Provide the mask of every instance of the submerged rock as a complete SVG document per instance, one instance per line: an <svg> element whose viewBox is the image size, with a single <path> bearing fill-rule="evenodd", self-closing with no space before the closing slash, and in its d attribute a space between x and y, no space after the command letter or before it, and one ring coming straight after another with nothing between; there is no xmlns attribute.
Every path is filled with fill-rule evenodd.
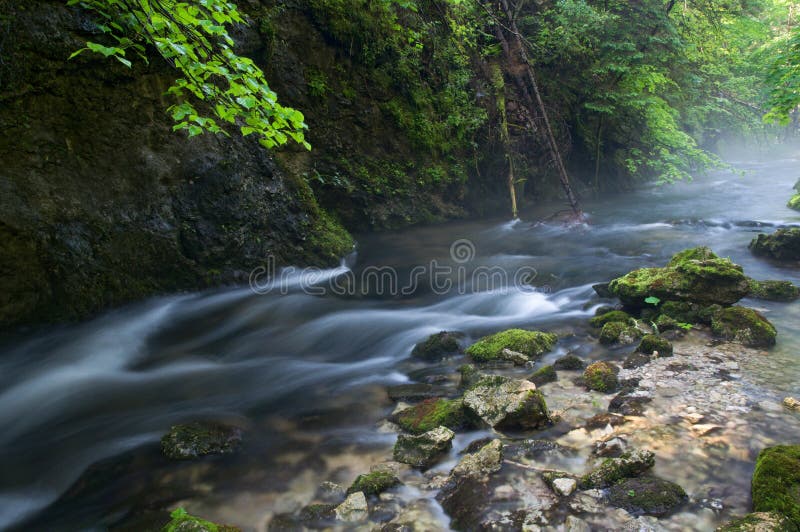
<svg viewBox="0 0 800 532"><path fill-rule="evenodd" d="M768 347L774 345L777 332L773 325L762 315L755 310L739 306L734 306L723 309L716 314L712 321L712 329L715 334L727 340L735 341L749 347Z"/></svg>
<svg viewBox="0 0 800 532"><path fill-rule="evenodd" d="M757 459L752 481L752 490L753 510L757 512L777 512L787 517L796 526L800 527L800 445L779 445L762 450Z"/></svg>
<svg viewBox="0 0 800 532"><path fill-rule="evenodd" d="M544 398L541 393L536 389L536 385L528 381L499 376L490 376L482 379L465 392L463 398L465 407L471 412L492 427L498 429L532 429L544 427L552 423Z"/></svg>
<svg viewBox="0 0 800 532"><path fill-rule="evenodd" d="M616 367L609 363L601 361L602 362L596 362L587 367L583 375L584 384L590 390L598 391L606 393L615 391L619 384L617 375L618 371Z"/></svg>
<svg viewBox="0 0 800 532"><path fill-rule="evenodd" d="M558 340L555 334L536 331L530 331L519 329L510 329L480 339L479 341L467 348L466 353L474 360L478 362L488 362L500 358L504 349L520 353L530 358L535 359L551 349Z"/></svg>
<svg viewBox="0 0 800 532"><path fill-rule="evenodd" d="M557 374L553 365L547 365L539 369L531 375L528 379L538 387L547 383L554 382L557 380Z"/></svg>
<svg viewBox="0 0 800 532"><path fill-rule="evenodd" d="M627 478L611 486L609 494L609 501L615 506L622 508L635 515L640 514L652 515L659 517L667 515L688 499L684 489L672 482L655 477L643 477L641 478Z"/></svg>
<svg viewBox="0 0 800 532"><path fill-rule="evenodd" d="M463 389L472 386L486 375L477 370L475 366L471 364L463 364L458 369L460 376L459 387Z"/></svg>
<svg viewBox="0 0 800 532"><path fill-rule="evenodd" d="M630 387L624 387L609 403L608 411L611 413L617 413L626 416L643 416L645 405L653 400L651 396L638 394L634 388Z"/></svg>
<svg viewBox="0 0 800 532"><path fill-rule="evenodd" d="M366 520L368 516L368 505L364 493L359 491L348 495L344 502L335 508L334 512L336 520L353 523Z"/></svg>
<svg viewBox="0 0 800 532"><path fill-rule="evenodd" d="M799 529L787 517L775 512L755 512L733 520L726 524L716 529L716 532L797 532Z"/></svg>
<svg viewBox="0 0 800 532"><path fill-rule="evenodd" d="M800 411L800 401L793 397L784 398L782 403L784 407L788 408L788 409L796 411Z"/></svg>
<svg viewBox="0 0 800 532"><path fill-rule="evenodd" d="M397 401L413 401L441 397L445 391L442 387L424 383L411 383L391 386L386 389L390 400Z"/></svg>
<svg viewBox="0 0 800 532"><path fill-rule="evenodd" d="M589 323L592 327L601 328L607 323L614 322L618 322L626 324L634 324L631 316L625 312L620 310L614 310L596 316L590 319Z"/></svg>
<svg viewBox="0 0 800 532"><path fill-rule="evenodd" d="M652 358L652 355L647 354L637 351L635 351L628 355L622 365L623 369L635 369L643 366L651 362Z"/></svg>
<svg viewBox="0 0 800 532"><path fill-rule="evenodd" d="M654 323L658 331L661 332L677 329L679 326L679 322L675 319L664 313L658 315Z"/></svg>
<svg viewBox="0 0 800 532"><path fill-rule="evenodd" d="M664 301L688 301L705 304L731 305L744 297L749 293L749 284L740 266L727 259L720 258L705 246L685 250L673 256L667 266L662 268L644 268L633 271L624 276L611 281L608 289L626 305L645 309L648 305L647 299L654 297Z"/></svg>
<svg viewBox="0 0 800 532"><path fill-rule="evenodd" d="M384 470L381 470L359 475L347 491L347 495L357 492L363 492L366 496L377 495L401 483L399 479L391 472Z"/></svg>
<svg viewBox="0 0 800 532"><path fill-rule="evenodd" d="M781 261L795 261L800 260L800 228L779 229L774 233L770 235L760 234L750 243L749 248L754 255L759 256L766 257Z"/></svg>
<svg viewBox="0 0 800 532"><path fill-rule="evenodd" d="M180 460L191 459L214 454L231 454L237 451L242 441L242 432L240 428L215 422L194 422L172 426L170 430L161 440L161 449L164 455L171 459Z"/></svg>
<svg viewBox="0 0 800 532"><path fill-rule="evenodd" d="M411 465L418 468L427 469L438 461L452 446L452 441L455 435L453 431L445 427L438 427L417 436L400 434L395 444L393 451L394 459L399 462Z"/></svg>
<svg viewBox="0 0 800 532"><path fill-rule="evenodd" d="M669 357L673 355L673 345L667 340L657 335L649 334L643 337L637 348L637 351L651 356L655 352L657 352L659 357Z"/></svg>
<svg viewBox="0 0 800 532"><path fill-rule="evenodd" d="M751 278L750 283L751 290L750 297L763 300L783 302L792 301L800 297L800 289L789 281L774 280L758 281Z"/></svg>
<svg viewBox="0 0 800 532"><path fill-rule="evenodd" d="M580 478L579 484L581 489L604 488L608 487L625 478L637 477L647 470L653 467L655 463L655 454L648 450L635 450L624 453L621 457L607 459L598 467Z"/></svg>
<svg viewBox="0 0 800 532"><path fill-rule="evenodd" d="M441 426L454 430L471 426L462 399L431 398L424 401L419 404L401 411L392 417L392 421L399 425L402 429L413 434L420 434Z"/></svg>
<svg viewBox="0 0 800 532"><path fill-rule="evenodd" d="M515 365L521 366L524 365L530 361L530 358L524 354L510 349L504 348L498 356L497 358L501 360L505 360L511 362Z"/></svg>
<svg viewBox="0 0 800 532"><path fill-rule="evenodd" d="M618 344L627 345L633 343L644 334L640 330L633 326L625 323L613 321L615 322L609 322L603 325L599 337L600 343L606 345Z"/></svg>
<svg viewBox="0 0 800 532"><path fill-rule="evenodd" d="M438 360L448 355L454 354L460 352L460 347L458 343L458 333L443 331L430 336L424 341L417 344L412 351L412 357L419 358L430 361Z"/></svg>
<svg viewBox="0 0 800 532"><path fill-rule="evenodd" d="M609 426L614 427L619 426L626 423L625 417L623 415L610 413L601 413L589 418L586 422L585 426L587 430L603 429Z"/></svg>
<svg viewBox="0 0 800 532"><path fill-rule="evenodd" d="M582 370L585 366L584 362L580 358L573 354L568 354L556 360L553 364L554 369L559 370L573 371Z"/></svg>
<svg viewBox="0 0 800 532"><path fill-rule="evenodd" d="M503 447L502 443L499 439L495 439L480 448L477 452L464 455L452 471L451 475L458 477L477 477L490 474L500 470L502 466L503 452Z"/></svg>

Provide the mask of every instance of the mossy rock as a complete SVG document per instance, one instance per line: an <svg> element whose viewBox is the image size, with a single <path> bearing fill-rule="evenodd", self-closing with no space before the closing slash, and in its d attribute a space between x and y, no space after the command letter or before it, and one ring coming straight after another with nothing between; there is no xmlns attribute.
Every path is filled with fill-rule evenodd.
<svg viewBox="0 0 800 532"><path fill-rule="evenodd" d="M432 398L424 401L419 404L401 411L393 417L393 421L399 425L402 429L413 434L420 434L431 430L439 426L443 426L453 430L456 430L470 426L469 418L461 399Z"/></svg>
<svg viewBox="0 0 800 532"><path fill-rule="evenodd" d="M529 381L496 375L484 377L466 391L463 397L465 406L473 416L481 419L488 425L499 430L525 430L541 428L553 424L544 397L534 384Z"/></svg>
<svg viewBox="0 0 800 532"><path fill-rule="evenodd" d="M763 449L757 459L752 481L752 490L753 510L757 512L776 512L785 516L796 526L800 528L800 445L781 445Z"/></svg>
<svg viewBox="0 0 800 532"><path fill-rule="evenodd" d="M622 322L607 322L602 328L600 332L599 339L600 343L604 345L622 344L624 345L633 343L644 334L635 327Z"/></svg>
<svg viewBox="0 0 800 532"><path fill-rule="evenodd" d="M686 323L693 324L700 323L708 325L711 323L714 314L724 307L716 304L706 305L682 301L665 301L659 308L661 315L672 319L679 323Z"/></svg>
<svg viewBox="0 0 800 532"><path fill-rule="evenodd" d="M792 196L787 204L788 207L795 210L800 210L800 193L797 193Z"/></svg>
<svg viewBox="0 0 800 532"><path fill-rule="evenodd" d="M750 278L750 286L751 288L750 297L763 300L783 302L792 301L800 297L800 289L789 281L774 280L758 281Z"/></svg>
<svg viewBox="0 0 800 532"><path fill-rule="evenodd" d="M242 532L238 527L217 524L189 514L182 508L178 508L171 513L171 520L162 528L162 532Z"/></svg>
<svg viewBox="0 0 800 532"><path fill-rule="evenodd" d="M740 266L727 259L719 258L708 248L702 247L685 250L675 255L665 268L644 268L633 271L622 277L612 280L608 289L621 300L624 305L639 308L648 308L647 298L655 297L663 301L687 301L705 304L713 304L730 305L745 297L749 291L749 284Z"/></svg>
<svg viewBox="0 0 800 532"><path fill-rule="evenodd" d="M391 488L400 484L400 480L393 474L387 471L374 471L369 473L359 475L347 491L348 495L359 491L363 492L366 496L377 495Z"/></svg>
<svg viewBox="0 0 800 532"><path fill-rule="evenodd" d="M634 515L643 514L661 517L669 514L686 501L688 497L682 487L672 482L655 477L642 477L625 479L610 487L609 500L612 505L624 509Z"/></svg>
<svg viewBox="0 0 800 532"><path fill-rule="evenodd" d="M553 365L547 365L542 367L532 374L528 379L528 380L532 382L538 387L548 383L557 381L557 374Z"/></svg>
<svg viewBox="0 0 800 532"><path fill-rule="evenodd" d="M619 458L608 458L599 466L580 478L579 485L581 489L606 488L625 478L637 477L654 466L655 462L655 454L648 450L634 450L623 453Z"/></svg>
<svg viewBox="0 0 800 532"><path fill-rule="evenodd" d="M242 443L242 430L236 427L214 422L194 422L186 424L176 425L161 439L161 449L164 455L171 459L180 460L192 459L211 454L230 454L236 452Z"/></svg>
<svg viewBox="0 0 800 532"><path fill-rule="evenodd" d="M715 334L727 340L741 343L749 347L767 347L775 345L777 332L775 328L764 316L752 309L739 306L734 306L723 309L716 314L712 321L712 329Z"/></svg>
<svg viewBox="0 0 800 532"><path fill-rule="evenodd" d="M452 446L452 441L455 435L450 429L441 426L419 435L413 435L399 434L393 450L393 456L396 461L414 466L422 469L426 469L436 463Z"/></svg>
<svg viewBox="0 0 800 532"><path fill-rule="evenodd" d="M411 354L413 357L431 361L440 359L448 355L459 352L460 348L457 339L456 333L443 331L430 336L424 341L416 344Z"/></svg>
<svg viewBox="0 0 800 532"><path fill-rule="evenodd" d="M531 358L537 358L553 348L558 339L555 334L536 331L530 331L519 329L510 329L480 339L479 341L467 348L466 353L474 360L478 362L485 362L499 359L504 349L521 353Z"/></svg>
<svg viewBox="0 0 800 532"><path fill-rule="evenodd" d="M773 512L755 512L733 520L726 524L717 528L715 532L798 532L798 527L783 515Z"/></svg>
<svg viewBox="0 0 800 532"><path fill-rule="evenodd" d="M554 369L558 370L575 371L584 369L585 364L580 358L573 354L568 354L556 360L553 364Z"/></svg>
<svg viewBox="0 0 800 532"><path fill-rule="evenodd" d="M638 351L634 351L627 356L622 365L623 369L635 369L643 366L649 364L652 360L651 355L643 353Z"/></svg>
<svg viewBox="0 0 800 532"><path fill-rule="evenodd" d="M471 364L463 364L458 369L459 375L460 373L459 387L463 389L468 388L476 383L485 375L477 370L475 366Z"/></svg>
<svg viewBox="0 0 800 532"><path fill-rule="evenodd" d="M583 376L584 384L588 389L607 393L613 392L618 388L619 384L616 367L606 362L596 362L588 366L584 372Z"/></svg>
<svg viewBox="0 0 800 532"><path fill-rule="evenodd" d="M619 322L627 324L633 324L632 319L630 315L623 311L619 310L613 310L591 318L589 322L592 327L599 328L603 327L606 323L613 322Z"/></svg>
<svg viewBox="0 0 800 532"><path fill-rule="evenodd" d="M679 322L675 319L666 314L661 313L663 314L659 314L654 323L658 330L662 332L677 329L679 326Z"/></svg>
<svg viewBox="0 0 800 532"><path fill-rule="evenodd" d="M800 228L778 229L775 233L768 235L764 234L760 234L750 243L749 248L753 254L757 256L766 257L781 261L795 261L800 260Z"/></svg>
<svg viewBox="0 0 800 532"><path fill-rule="evenodd" d="M637 348L638 352L648 355L652 355L653 352L658 352L658 357L669 357L673 355L673 345L667 340L657 335L647 334L642 339Z"/></svg>

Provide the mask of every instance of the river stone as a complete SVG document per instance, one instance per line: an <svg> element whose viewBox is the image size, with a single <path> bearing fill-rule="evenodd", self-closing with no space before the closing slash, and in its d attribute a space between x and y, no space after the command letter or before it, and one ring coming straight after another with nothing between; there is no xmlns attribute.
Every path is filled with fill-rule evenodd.
<svg viewBox="0 0 800 532"><path fill-rule="evenodd" d="M796 411L800 411L800 401L793 397L787 397L783 399L783 403L784 407L788 408L788 409Z"/></svg>
<svg viewBox="0 0 800 532"><path fill-rule="evenodd" d="M513 363L514 365L523 366L530 360L528 356L524 354L510 349L504 348L500 353L498 357L499 359L506 360Z"/></svg>
<svg viewBox="0 0 800 532"><path fill-rule="evenodd" d="M482 379L465 392L463 399L465 407L492 427L498 429L531 429L540 428L552 423L547 408L544 398L533 383L526 380L521 380L500 376L491 376Z"/></svg>
<svg viewBox="0 0 800 532"><path fill-rule="evenodd" d="M618 371L617 367L607 362L601 361L589 365L585 370L583 376L583 382L588 389L605 393L614 392L618 388L619 384L617 375Z"/></svg>
<svg viewBox="0 0 800 532"><path fill-rule="evenodd" d="M386 470L379 470L368 473L359 475L347 491L347 495L357 492L362 492L366 495L377 495L401 483L394 473Z"/></svg>
<svg viewBox="0 0 800 532"><path fill-rule="evenodd" d="M657 335L651 334L647 334L642 339L636 351L650 356L657 352L658 357L669 357L673 355L673 346L668 340Z"/></svg>
<svg viewBox="0 0 800 532"><path fill-rule="evenodd" d="M231 454L237 451L242 441L242 432L240 428L215 422L194 422L172 426L170 430L161 440L161 449L164 455L171 459L178 460L192 459L211 454Z"/></svg>
<svg viewBox="0 0 800 532"><path fill-rule="evenodd" d="M800 289L790 281L772 280L758 281L750 278L750 283L751 291L749 297L763 300L783 302L792 301L800 297Z"/></svg>
<svg viewBox="0 0 800 532"><path fill-rule="evenodd" d="M797 532L798 528L786 517L776 512L754 512L733 520L726 524L716 529L716 532Z"/></svg>
<svg viewBox="0 0 800 532"><path fill-rule="evenodd" d="M783 514L792 521L794 525L800 527L800 445L779 445L762 450L757 459L752 479L752 492L753 510L757 512L777 512Z"/></svg>
<svg viewBox="0 0 800 532"><path fill-rule="evenodd" d="M573 354L568 354L556 360L553 364L554 369L559 370L571 371L575 371L582 370L585 366L584 362L580 358Z"/></svg>
<svg viewBox="0 0 800 532"><path fill-rule="evenodd" d="M463 456L450 474L459 477L476 477L489 474L500 470L502 465L503 451L503 446L501 440L495 439L482 447L477 452Z"/></svg>
<svg viewBox="0 0 800 532"><path fill-rule="evenodd" d="M412 357L430 361L438 360L448 355L458 353L460 349L457 339L458 333L443 331L430 336L424 341L416 344L411 353Z"/></svg>
<svg viewBox="0 0 800 532"><path fill-rule="evenodd" d="M624 453L621 457L607 459L600 466L583 476L580 480L579 484L582 489L601 488L605 488L624 478L635 477L641 474L655 465L655 454L648 450L634 450Z"/></svg>
<svg viewBox="0 0 800 532"><path fill-rule="evenodd" d="M463 401L458 399L433 398L424 401L417 405L402 410L391 416L391 420L404 430L414 434L420 434L431 430L439 426L443 426L453 430L459 429L470 425L470 421L467 416Z"/></svg>
<svg viewBox="0 0 800 532"><path fill-rule="evenodd" d="M569 515L566 519L564 523L564 528L565 532L591 532L591 527L586 521L575 516Z"/></svg>
<svg viewBox="0 0 800 532"><path fill-rule="evenodd" d="M466 353L477 362L488 362L500 358L504 349L521 353L527 357L535 359L552 349L558 339L555 334L536 331L530 331L519 329L511 329L481 338L466 349Z"/></svg>
<svg viewBox="0 0 800 532"><path fill-rule="evenodd" d="M606 345L620 344L621 345L627 345L635 343L637 339L641 338L643 333L634 326L624 323L616 321L612 321L603 325L599 335L599 340L601 344Z"/></svg>
<svg viewBox="0 0 800 532"><path fill-rule="evenodd" d="M349 494L344 502L337 506L334 511L336 519L345 522L359 522L365 520L368 516L368 507L366 498L363 492L357 492Z"/></svg>
<svg viewBox="0 0 800 532"><path fill-rule="evenodd" d="M712 330L716 335L728 340L737 342L749 347L767 347L775 345L777 332L774 326L760 313L752 309L739 306L733 306L722 310L715 314L712 320Z"/></svg>
<svg viewBox="0 0 800 532"><path fill-rule="evenodd" d="M795 261L800 260L800 228L783 228L770 235L760 234L750 243L749 248L754 255L759 256L766 257L781 261Z"/></svg>
<svg viewBox="0 0 800 532"><path fill-rule="evenodd" d="M611 413L599 413L587 420L585 426L587 430L604 429L608 427L614 427L622 425L626 423L625 417L623 415Z"/></svg>
<svg viewBox="0 0 800 532"><path fill-rule="evenodd" d="M547 365L540 368L527 378L528 380L535 384L537 387L548 383L557 381L558 377L553 365Z"/></svg>
<svg viewBox="0 0 800 532"><path fill-rule="evenodd" d="M442 526L441 514L441 510L436 503L429 499L417 499L402 508L396 516L380 528L380 532L447 532L449 529Z"/></svg>
<svg viewBox="0 0 800 532"><path fill-rule="evenodd" d="M419 435L412 435L400 434L393 449L394 459L399 462L411 465L419 468L426 469L436 463L440 457L452 447L452 441L455 435L454 431L441 426Z"/></svg>
<svg viewBox="0 0 800 532"><path fill-rule="evenodd" d="M552 481L552 487L556 493L562 496L569 496L576 490L577 486L577 481L572 478L557 478Z"/></svg>
<svg viewBox="0 0 800 532"><path fill-rule="evenodd" d="M617 507L622 508L634 515L643 514L659 517L667 515L688 499L684 489L672 482L655 477L643 477L641 478L627 478L611 486L609 494L609 502Z"/></svg>
<svg viewBox="0 0 800 532"><path fill-rule="evenodd" d="M170 513L171 520L163 526L163 530L167 530L171 532L241 532L240 528L232 526L214 523L192 515L188 514L183 508L179 508Z"/></svg>
<svg viewBox="0 0 800 532"><path fill-rule="evenodd" d="M662 268L644 268L633 271L622 277L612 280L608 289L621 300L623 304L633 307L647 308L649 304L646 299L654 297L664 301L686 301L705 304L731 305L747 295L750 290L749 283L740 266L727 259L720 258L705 246L685 250L673 256L667 266Z"/></svg>

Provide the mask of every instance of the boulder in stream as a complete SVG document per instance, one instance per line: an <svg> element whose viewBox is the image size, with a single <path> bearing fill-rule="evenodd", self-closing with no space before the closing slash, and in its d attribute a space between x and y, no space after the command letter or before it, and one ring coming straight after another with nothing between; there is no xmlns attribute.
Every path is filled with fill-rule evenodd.
<svg viewBox="0 0 800 532"><path fill-rule="evenodd" d="M576 371L584 369L585 363L577 356L573 354L568 354L556 360L553 364L554 369L559 370L572 371Z"/></svg>
<svg viewBox="0 0 800 532"><path fill-rule="evenodd" d="M366 496L377 495L401 483L395 474L387 470L378 470L368 473L359 475L347 491L347 495L357 492L363 492Z"/></svg>
<svg viewBox="0 0 800 532"><path fill-rule="evenodd" d="M555 334L536 331L530 331L519 329L510 329L482 338L466 349L466 353L476 362L485 362L502 359L502 354L504 349L523 354L530 359L536 359L553 348L558 339Z"/></svg>
<svg viewBox="0 0 800 532"><path fill-rule="evenodd" d="M601 361L589 365L585 370L583 376L583 382L588 389L605 393L615 392L619 385L617 374L619 370L613 365L607 362Z"/></svg>
<svg viewBox="0 0 800 532"><path fill-rule="evenodd" d="M758 281L750 278L750 284L751 288L750 297L752 298L771 301L786 302L796 300L800 295L800 289L790 281L772 280Z"/></svg>
<svg viewBox="0 0 800 532"><path fill-rule="evenodd" d="M755 512L733 520L726 524L717 528L715 532L796 532L800 529L796 526L786 517L776 512Z"/></svg>
<svg viewBox="0 0 800 532"><path fill-rule="evenodd" d="M487 376L480 380L466 391L463 397L465 407L474 415L480 418L490 426L497 429L520 430L541 428L552 423L544 397L532 382L526 380L514 379L502 376Z"/></svg>
<svg viewBox="0 0 800 532"><path fill-rule="evenodd" d="M446 427L441 426L419 435L412 435L400 434L393 449L394 459L399 462L411 465L425 470L434 464L452 447L452 443L455 433Z"/></svg>
<svg viewBox="0 0 800 532"><path fill-rule="evenodd" d="M527 378L537 386L541 386L548 383L557 381L557 374L553 365L547 365L540 368Z"/></svg>
<svg viewBox="0 0 800 532"><path fill-rule="evenodd" d="M601 328L606 324L612 322L619 322L624 324L633 325L633 320L631 316L625 312L620 310L613 310L597 315L589 320L590 325L595 328Z"/></svg>
<svg viewBox="0 0 800 532"><path fill-rule="evenodd" d="M579 485L581 489L606 488L625 478L637 477L655 465L655 454L648 450L634 450L625 453L619 457L606 459L599 466L580 478Z"/></svg>
<svg viewBox="0 0 800 532"><path fill-rule="evenodd" d="M437 427L442 426L455 430L472 426L462 399L431 398L423 401L419 404L403 410L391 417L392 421L399 425L402 429L413 434L419 434L427 432Z"/></svg>
<svg viewBox="0 0 800 532"><path fill-rule="evenodd" d="M750 243L749 248L754 255L769 258L780 261L796 261L800 260L800 228L782 228L769 235L765 234L760 234Z"/></svg>
<svg viewBox="0 0 800 532"><path fill-rule="evenodd" d="M757 459L752 481L752 490L753 510L757 512L776 512L785 516L796 526L800 528L800 445L779 445L762 450Z"/></svg>
<svg viewBox="0 0 800 532"><path fill-rule="evenodd" d="M334 513L337 520L351 523L363 521L368 518L368 505L364 493L359 491L351 494L338 506L334 509Z"/></svg>
<svg viewBox="0 0 800 532"><path fill-rule="evenodd" d="M658 268L643 268L633 271L622 277L612 280L608 289L627 306L637 308L646 308L650 305L649 298L656 298L662 301L687 301L704 304L731 305L747 295L749 291L749 283L740 266L725 258L720 258L707 247L699 247L685 250L674 255L666 267Z"/></svg>
<svg viewBox="0 0 800 532"><path fill-rule="evenodd" d="M189 514L182 508L178 508L170 514L171 519L162 529L172 532L242 532L238 527L217 524Z"/></svg>
<svg viewBox="0 0 800 532"><path fill-rule="evenodd" d="M611 345L615 344L626 345L634 343L638 339L642 337L643 333L636 327L622 322L612 321L603 325L599 337L600 344Z"/></svg>
<svg viewBox="0 0 800 532"><path fill-rule="evenodd" d="M668 515L687 500L687 495L681 486L669 481L655 477L643 477L639 478L626 478L610 487L609 500L612 505L624 509L633 515L642 514L660 517Z"/></svg>
<svg viewBox="0 0 800 532"><path fill-rule="evenodd" d="M180 460L192 459L207 455L218 454L231 454L237 451L242 441L242 432L240 428L233 426L215 422L194 422L172 426L167 434L161 438L161 449L164 455L171 459Z"/></svg>
<svg viewBox="0 0 800 532"><path fill-rule="evenodd" d="M430 361L438 360L448 355L456 354L461 350L458 341L459 333L443 331L430 336L424 341L416 344L411 353L412 357Z"/></svg>
<svg viewBox="0 0 800 532"><path fill-rule="evenodd" d="M673 346L668 340L657 335L651 334L647 334L642 339L637 348L637 352L648 355L652 355L654 352L658 352L658 357L669 357L673 355Z"/></svg>
<svg viewBox="0 0 800 532"><path fill-rule="evenodd" d="M721 310L715 314L712 323L712 329L715 334L727 340L737 342L749 347L768 347L775 344L777 332L774 326L760 313L752 309L739 306L732 306Z"/></svg>

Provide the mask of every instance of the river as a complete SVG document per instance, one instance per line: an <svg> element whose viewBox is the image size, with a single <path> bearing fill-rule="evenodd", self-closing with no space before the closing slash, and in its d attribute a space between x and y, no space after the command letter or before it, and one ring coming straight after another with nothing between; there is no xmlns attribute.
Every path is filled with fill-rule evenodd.
<svg viewBox="0 0 800 532"><path fill-rule="evenodd" d="M286 270L277 283L227 289L162 297L117 309L81 324L48 328L4 343L0 357L0 529L53 530L102 530L132 507L143 508L180 502L191 512L258 530L274 512L297 510L324 480L346 483L373 464L389 458L395 435L381 424L394 406L385 395L385 386L451 374L458 360L434 366L409 359L412 345L439 330L458 330L468 339L515 326L558 332L562 339L548 361L570 350L589 360L623 358L591 341L586 323L599 303L590 286L639 267L663 265L675 251L702 244L742 265L748 275L758 279L788 279L800 285L800 270L752 257L746 245L758 232L800 223L800 213L784 207L800 174L798 159L786 158L764 162L732 161L745 174L724 171L670 186L647 185L635 191L584 203L591 223L581 227L532 223L561 207L544 204L522 211L522 221L474 220L360 237L357 252L336 269L306 272ZM725 509L695 526L702 530L746 510L753 454L766 444L798 440L800 419L788 413L760 423L755 409L750 455L733 459L724 452L704 456L704 476L671 474L692 495L717 491ZM760 363L742 365L741 380L754 405L800 393L800 304L745 302L765 312L779 330L778 343ZM158 439L172 424L195 419L224 419L245 427L245 445L238 456L174 465L158 456ZM662 453L661 472L693 468L692 453ZM454 452L485 432L459 434ZM402 496L420 496L410 486ZM93 472L68 489L90 467Z"/></svg>

